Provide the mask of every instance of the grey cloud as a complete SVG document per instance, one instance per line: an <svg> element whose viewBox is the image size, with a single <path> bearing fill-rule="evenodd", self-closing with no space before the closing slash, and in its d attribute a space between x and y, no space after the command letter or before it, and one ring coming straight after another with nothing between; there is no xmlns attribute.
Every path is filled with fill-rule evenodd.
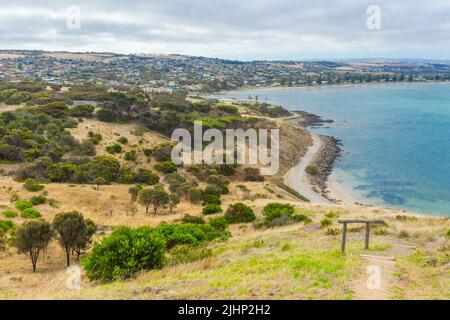
<svg viewBox="0 0 450 320"><path fill-rule="evenodd" d="M375 3L381 7L382 29L378 31L371 31L366 28L366 9L374 1L337 0L333 1L243 0L217 1L182 0L150 1L67 1L0 1L0 48L17 48L78 51L91 50L95 51L177 53L241 59L284 59L356 57L365 56L449 58L445 54L450 48L450 0L432 3L415 0L380 0ZM78 5L82 12L82 30L70 30L66 28L65 11L69 5Z"/></svg>

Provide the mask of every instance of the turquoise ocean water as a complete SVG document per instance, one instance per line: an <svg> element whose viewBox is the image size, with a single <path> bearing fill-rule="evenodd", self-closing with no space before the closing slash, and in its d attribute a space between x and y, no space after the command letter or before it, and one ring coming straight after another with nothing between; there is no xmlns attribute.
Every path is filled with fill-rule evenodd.
<svg viewBox="0 0 450 320"><path fill-rule="evenodd" d="M279 104L290 110L304 110L321 116L325 119L333 119L335 123L319 129L310 129L316 133L335 136L343 142L343 155L334 167L333 178L340 182L358 201L395 208L399 208L421 213L450 216L450 83L404 83L400 84L380 84L363 86L339 87L333 86L327 87L268 89L228 92L222 96L245 99L258 96L260 101Z"/></svg>

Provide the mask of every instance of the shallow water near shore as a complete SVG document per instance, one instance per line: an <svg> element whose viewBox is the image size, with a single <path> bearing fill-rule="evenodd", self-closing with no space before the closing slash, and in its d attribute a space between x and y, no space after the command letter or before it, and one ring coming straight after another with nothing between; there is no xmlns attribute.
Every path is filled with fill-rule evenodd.
<svg viewBox="0 0 450 320"><path fill-rule="evenodd" d="M332 119L335 123L318 128L311 128L311 132L334 136L343 142L343 154L335 166L332 178L344 186L357 201L394 208L398 208L420 213L450 216L450 83L400 83L338 87L340 86L275 89L259 89L228 92L222 96L229 98L247 99L258 95L259 101L278 104L290 110L302 110L317 114L325 119Z"/></svg>

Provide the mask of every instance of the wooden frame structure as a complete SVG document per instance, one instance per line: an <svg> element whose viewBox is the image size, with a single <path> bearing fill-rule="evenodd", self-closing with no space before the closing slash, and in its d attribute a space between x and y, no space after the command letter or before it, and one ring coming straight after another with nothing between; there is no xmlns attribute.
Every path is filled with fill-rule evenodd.
<svg viewBox="0 0 450 320"><path fill-rule="evenodd" d="M370 229L370 225L373 224L385 224L385 220L371 220L359 219L356 219L352 220L338 220L339 224L343 224L342 235L341 252L345 252L346 243L347 225L348 224L364 224L366 225L365 232L365 249L369 249Z"/></svg>

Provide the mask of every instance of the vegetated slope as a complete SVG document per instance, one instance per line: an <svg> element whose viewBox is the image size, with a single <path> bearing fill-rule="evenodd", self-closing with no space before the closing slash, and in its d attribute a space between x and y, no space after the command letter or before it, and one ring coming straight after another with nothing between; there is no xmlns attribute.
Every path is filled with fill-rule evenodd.
<svg viewBox="0 0 450 320"><path fill-rule="evenodd" d="M193 121L202 119L207 127L281 128L281 174L298 161L311 141L305 129L274 119L243 117L236 106L201 100L190 102L182 96L143 97L142 92L106 93L105 88L78 87L52 93L38 91L41 86L25 85L35 92L3 90L2 98L11 103L19 99L28 105L23 110L1 115L4 133L1 151L3 173L0 177L1 250L0 255L0 298L100 298L244 298L335 299L358 298L366 263L361 257L363 230L355 227L349 234L349 249L344 256L339 251L340 232L337 217L384 218L389 225L373 230L372 254L395 256L398 273L389 276L388 296L398 298L448 298L448 219L417 217L397 212L369 207L307 204L278 184L278 177L262 178L256 169L239 166L194 166L174 167L169 160L166 142L171 129L181 127L191 128ZM160 270L145 272L129 280L101 286L83 277L82 291L70 290L66 285L70 276L65 271L64 253L54 238L44 256L39 259L37 273L32 273L29 259L13 248L14 229L31 219L29 213L37 214L50 223L58 213L76 211L93 220L98 229L93 242L100 242L119 226L159 226L162 222L180 224L185 219L192 221L221 217L222 213L203 215L203 210L212 204L224 211L237 202L243 202L256 212L256 222L229 225L232 237L226 241L167 250L167 264ZM159 207L156 214L148 214L140 201L133 200L129 189L138 185L147 189L162 188L170 193L179 193L181 202L174 208ZM263 207L272 202L290 203L295 206L296 219L281 216L268 223L262 215ZM75 99L96 100L100 105L93 108L64 105ZM153 174L144 174L144 183L138 169L152 170L160 180L155 183ZM25 215L24 205L29 207L32 200L32 210ZM12 147L21 152L19 157L10 151ZM108 161L95 162L98 157Z"/></svg>

